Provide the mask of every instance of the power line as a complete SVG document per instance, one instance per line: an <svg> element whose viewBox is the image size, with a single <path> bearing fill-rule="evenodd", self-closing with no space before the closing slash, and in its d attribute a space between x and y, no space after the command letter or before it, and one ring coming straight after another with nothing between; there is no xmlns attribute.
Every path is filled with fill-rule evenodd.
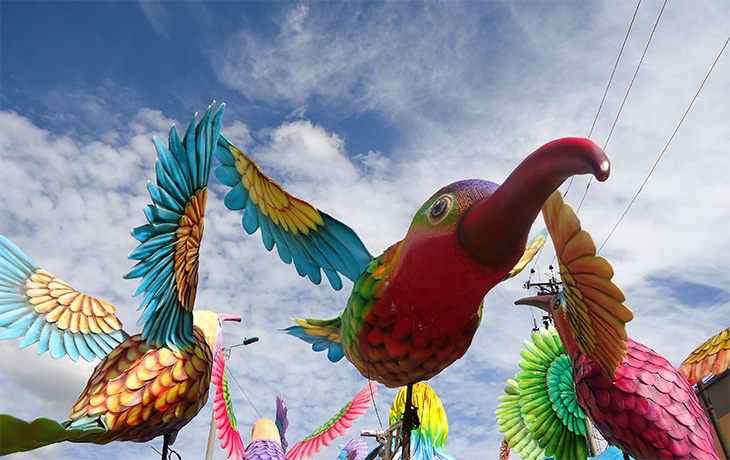
<svg viewBox="0 0 730 460"><path fill-rule="evenodd" d="M619 52L600 103L587 137L590 138L592 134L600 114L616 71L629 36L634 24L641 2L641 0L639 0L636 7ZM574 179L574 175L570 180L564 195L567 196Z"/></svg>
<svg viewBox="0 0 730 460"><path fill-rule="evenodd" d="M624 218L653 173L659 162L664 155L679 129L683 123L697 98L726 48L730 40L729 36L713 63L686 110L674 131L667 142L642 184L617 222L598 250L597 253L603 248L618 226Z"/></svg>
<svg viewBox="0 0 730 460"><path fill-rule="evenodd" d="M605 142L602 148L605 151L614 131L616 125L624 107L642 64L659 23L668 0L665 0L659 13L651 33L642 54L633 76L625 94ZM586 189L580 202L576 209L576 213L580 210L586 197L593 178L592 176L588 182Z"/></svg>

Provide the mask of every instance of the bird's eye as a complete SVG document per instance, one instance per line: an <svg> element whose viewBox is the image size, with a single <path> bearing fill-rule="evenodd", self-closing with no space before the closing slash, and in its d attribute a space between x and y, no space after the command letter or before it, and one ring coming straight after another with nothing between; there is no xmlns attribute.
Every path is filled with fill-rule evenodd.
<svg viewBox="0 0 730 460"><path fill-rule="evenodd" d="M556 311L562 306L562 300L558 298L559 299L555 299L553 303L553 310Z"/></svg>
<svg viewBox="0 0 730 460"><path fill-rule="evenodd" d="M446 215L450 209L452 202L451 198L447 196L444 196L440 198L432 205L429 217L432 223L437 223L441 221Z"/></svg>

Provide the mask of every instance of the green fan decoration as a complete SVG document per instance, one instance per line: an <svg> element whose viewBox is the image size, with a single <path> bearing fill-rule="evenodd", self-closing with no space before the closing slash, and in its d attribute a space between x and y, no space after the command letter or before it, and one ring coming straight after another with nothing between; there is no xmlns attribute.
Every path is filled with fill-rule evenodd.
<svg viewBox="0 0 730 460"><path fill-rule="evenodd" d="M519 454L525 460L534 460L548 456L554 456L555 460L568 459L587 459L585 415L576 400L570 359L566 352L555 328L549 327L532 333L532 342L525 340L526 350L521 351L522 360L519 365L522 370L515 375L515 380L509 380L504 395L498 398L500 402L496 411L501 432L505 432L505 439L513 451Z"/></svg>

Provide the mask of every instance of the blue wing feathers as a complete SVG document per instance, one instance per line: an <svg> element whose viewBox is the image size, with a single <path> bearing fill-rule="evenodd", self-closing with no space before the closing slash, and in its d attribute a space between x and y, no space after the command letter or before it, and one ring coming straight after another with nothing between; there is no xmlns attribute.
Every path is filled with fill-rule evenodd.
<svg viewBox="0 0 730 460"><path fill-rule="evenodd" d="M223 184L232 188L226 195L224 202L227 208L234 210L243 210L241 225L249 235L260 229L263 243L267 250L271 251L276 244L280 259L286 263L294 263L297 272L300 276L307 277L315 284L319 284L322 278L321 274L323 270L333 288L342 289L341 273L354 282L373 258L353 230L325 213L318 211L325 224L310 230L307 234L290 232L263 213L251 200L247 189L243 186L242 177L236 168L236 159L231 150L232 144L220 133L214 154L221 164L215 169L216 178ZM292 207L291 212L298 215L299 211Z"/></svg>

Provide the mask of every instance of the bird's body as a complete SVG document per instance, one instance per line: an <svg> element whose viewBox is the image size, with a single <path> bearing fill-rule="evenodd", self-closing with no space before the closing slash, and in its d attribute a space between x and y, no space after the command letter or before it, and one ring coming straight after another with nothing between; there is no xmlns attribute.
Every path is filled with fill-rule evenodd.
<svg viewBox="0 0 730 460"><path fill-rule="evenodd" d="M718 458L714 447L709 423L688 381L663 357L645 345L628 338L626 356L616 370L614 380L606 376L595 362L581 353L573 350L571 354L573 365L577 400L607 441L636 458L645 459L681 458L690 459L709 459Z"/></svg>
<svg viewBox="0 0 730 460"><path fill-rule="evenodd" d="M422 223L416 220L405 239L388 249L369 266L356 282L347 305L341 316L340 335L345 355L364 376L395 386L404 382L426 380L437 374L464 354L470 345L480 321L480 307L485 294L504 277L515 264L516 260L509 262L502 267L487 270L464 251L458 243L456 232L448 227L439 233L429 232L427 246L421 247L418 234L427 232ZM424 216L440 197L460 192L480 199L497 187L488 181L468 181L443 189L428 201L417 215Z"/></svg>
<svg viewBox="0 0 730 460"><path fill-rule="evenodd" d="M633 319L633 314L623 303L626 297L611 280L614 272L607 260L596 255L596 247L589 233L581 229L580 222L571 207L563 202L561 194L557 192L546 201L543 212L557 254L564 290L556 295L544 295L520 300L516 303L536 306L549 311L564 345L571 359L577 402L607 441L636 459L661 459L665 458L718 459L709 423L689 382L663 356L627 336L625 323Z"/></svg>
<svg viewBox="0 0 730 460"><path fill-rule="evenodd" d="M322 280L320 267L336 289L343 287L338 272L355 282L345 310L337 317L329 320L299 320L286 331L312 344L316 351L328 350L329 360L336 361L346 356L366 378L374 379L390 387L398 387L433 377L463 355L470 345L479 323L483 298L495 285L523 267L528 233L545 199L567 178L575 174L593 174L601 180L608 178L610 164L603 151L587 139L562 139L546 144L526 158L501 186L484 180L464 180L444 187L429 199L415 215L405 238L374 259L351 229L303 201L290 195L265 175L251 159L221 136L216 154L222 165L215 170L217 178L232 189L225 198L228 208L244 210L242 225L249 234L260 228L265 245L270 251L275 245L283 261L294 263L299 273L317 283Z"/></svg>
<svg viewBox="0 0 730 460"><path fill-rule="evenodd" d="M214 359L222 344L222 321L241 321L240 317L201 310L193 312L198 280L198 253L203 231L203 221L213 149L217 141L224 104L214 115L212 104L196 126L194 118L182 138L174 126L170 131L168 147L155 137L158 154L156 182L148 181L148 187L153 203L144 208L148 223L134 229L132 235L141 243L129 256L139 262L124 276L142 279L136 294L143 294L142 333L131 337L124 333L111 305L78 292L48 272L39 268L14 244L0 235L0 316L1 338L23 337L21 347L38 342L38 354L50 351L53 358L101 359L66 421L59 424L46 418L27 423L9 416L5 419L19 435L0 439L0 452L8 453L29 450L53 443L65 441L104 444L114 441L146 442L164 434L166 446L173 441L178 431L197 415L207 401ZM25 429L34 426L39 430Z"/></svg>
<svg viewBox="0 0 730 460"><path fill-rule="evenodd" d="M194 312L197 320L193 330L194 342L182 349L163 347L151 347L139 334L128 338L105 357L94 370L78 400L73 407L66 424L71 428L100 424L107 428L107 432L93 441L99 445L114 441L146 442L161 435L176 432L194 418L207 401L210 385L213 357L217 351L215 342L220 328L219 324L212 326L203 323L218 322L218 315L202 310ZM205 329L212 331L206 335Z"/></svg>

